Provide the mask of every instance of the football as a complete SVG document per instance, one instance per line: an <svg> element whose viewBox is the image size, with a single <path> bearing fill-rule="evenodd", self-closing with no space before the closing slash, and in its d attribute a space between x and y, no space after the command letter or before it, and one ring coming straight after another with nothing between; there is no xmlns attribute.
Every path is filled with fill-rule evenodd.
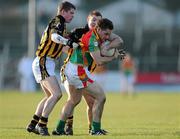
<svg viewBox="0 0 180 139"><path fill-rule="evenodd" d="M109 41L105 41L102 45L101 50L101 55L106 57L110 57L114 56L115 52L116 52L116 48L108 49L109 44L110 42Z"/></svg>

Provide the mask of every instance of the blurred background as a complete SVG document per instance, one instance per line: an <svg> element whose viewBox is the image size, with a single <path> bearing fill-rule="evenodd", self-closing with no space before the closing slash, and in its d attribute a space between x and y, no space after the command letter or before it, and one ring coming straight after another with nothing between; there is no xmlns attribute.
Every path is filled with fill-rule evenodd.
<svg viewBox="0 0 180 139"><path fill-rule="evenodd" d="M135 88L137 91L144 90L171 90L180 91L180 13L180 0L68 0L77 6L77 10L75 16L71 23L67 27L68 31L76 27L80 27L86 25L86 18L89 12L96 9L100 11L104 17L106 17L112 20L114 24L114 32L123 38L125 45L125 49L134 59L136 71L135 82ZM22 70L31 73L31 65L32 61L35 56L35 53L42 34L49 21L56 15L57 7L59 0L0 0L0 90L15 89L21 89L21 83L26 82L20 79L23 75ZM101 74L100 79L106 91L111 91L120 92L120 78L121 64L120 60L115 60L97 71L96 74ZM57 60L57 75L59 75L59 69L65 56L63 56ZM24 57L28 58L29 62L24 62L28 65L21 66ZM39 89L35 84L30 90Z"/></svg>

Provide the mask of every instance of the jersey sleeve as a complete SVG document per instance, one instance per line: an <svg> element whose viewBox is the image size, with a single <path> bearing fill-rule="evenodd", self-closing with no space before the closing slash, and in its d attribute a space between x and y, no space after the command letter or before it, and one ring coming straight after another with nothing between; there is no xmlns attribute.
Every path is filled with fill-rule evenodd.
<svg viewBox="0 0 180 139"><path fill-rule="evenodd" d="M63 32L65 28L64 27L64 23L57 17L53 19L50 24L50 29L51 33L57 33L57 34L62 36L63 34Z"/></svg>
<svg viewBox="0 0 180 139"><path fill-rule="evenodd" d="M73 41L78 42L79 42L79 40L82 36L82 35L86 33L86 30L83 28L77 28L73 30L69 33L68 37L69 35L69 39L70 37Z"/></svg>

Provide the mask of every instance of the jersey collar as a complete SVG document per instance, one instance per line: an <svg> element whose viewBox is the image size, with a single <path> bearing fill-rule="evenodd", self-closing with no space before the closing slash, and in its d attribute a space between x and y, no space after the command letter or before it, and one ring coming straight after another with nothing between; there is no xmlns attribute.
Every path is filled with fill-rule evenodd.
<svg viewBox="0 0 180 139"><path fill-rule="evenodd" d="M95 33L96 38L99 43L102 43L102 40L99 35L96 28L94 29L93 30L94 35Z"/></svg>
<svg viewBox="0 0 180 139"><path fill-rule="evenodd" d="M56 16L61 20L59 21L65 22L65 18L61 15Z"/></svg>

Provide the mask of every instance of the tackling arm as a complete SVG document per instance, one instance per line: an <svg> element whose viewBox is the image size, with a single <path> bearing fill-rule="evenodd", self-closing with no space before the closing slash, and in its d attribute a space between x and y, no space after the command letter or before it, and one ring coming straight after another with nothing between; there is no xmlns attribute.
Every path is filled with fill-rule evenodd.
<svg viewBox="0 0 180 139"><path fill-rule="evenodd" d="M56 33L52 33L51 36L51 40L56 43L60 44L67 45L68 39L67 39Z"/></svg>
<svg viewBox="0 0 180 139"><path fill-rule="evenodd" d="M55 42L56 43L60 44L67 45L71 48L77 48L79 45L71 40L72 39L67 39L56 33L52 33L51 36L51 40Z"/></svg>
<svg viewBox="0 0 180 139"><path fill-rule="evenodd" d="M112 33L109 40L110 42L108 50L109 48L109 50L115 48L119 49L123 49L123 41L121 37L113 33Z"/></svg>
<svg viewBox="0 0 180 139"><path fill-rule="evenodd" d="M114 56L110 57L102 57L100 52L98 49L97 51L91 52L90 53L90 54L96 63L98 65L102 65L111 61L119 56L119 54L117 51Z"/></svg>

